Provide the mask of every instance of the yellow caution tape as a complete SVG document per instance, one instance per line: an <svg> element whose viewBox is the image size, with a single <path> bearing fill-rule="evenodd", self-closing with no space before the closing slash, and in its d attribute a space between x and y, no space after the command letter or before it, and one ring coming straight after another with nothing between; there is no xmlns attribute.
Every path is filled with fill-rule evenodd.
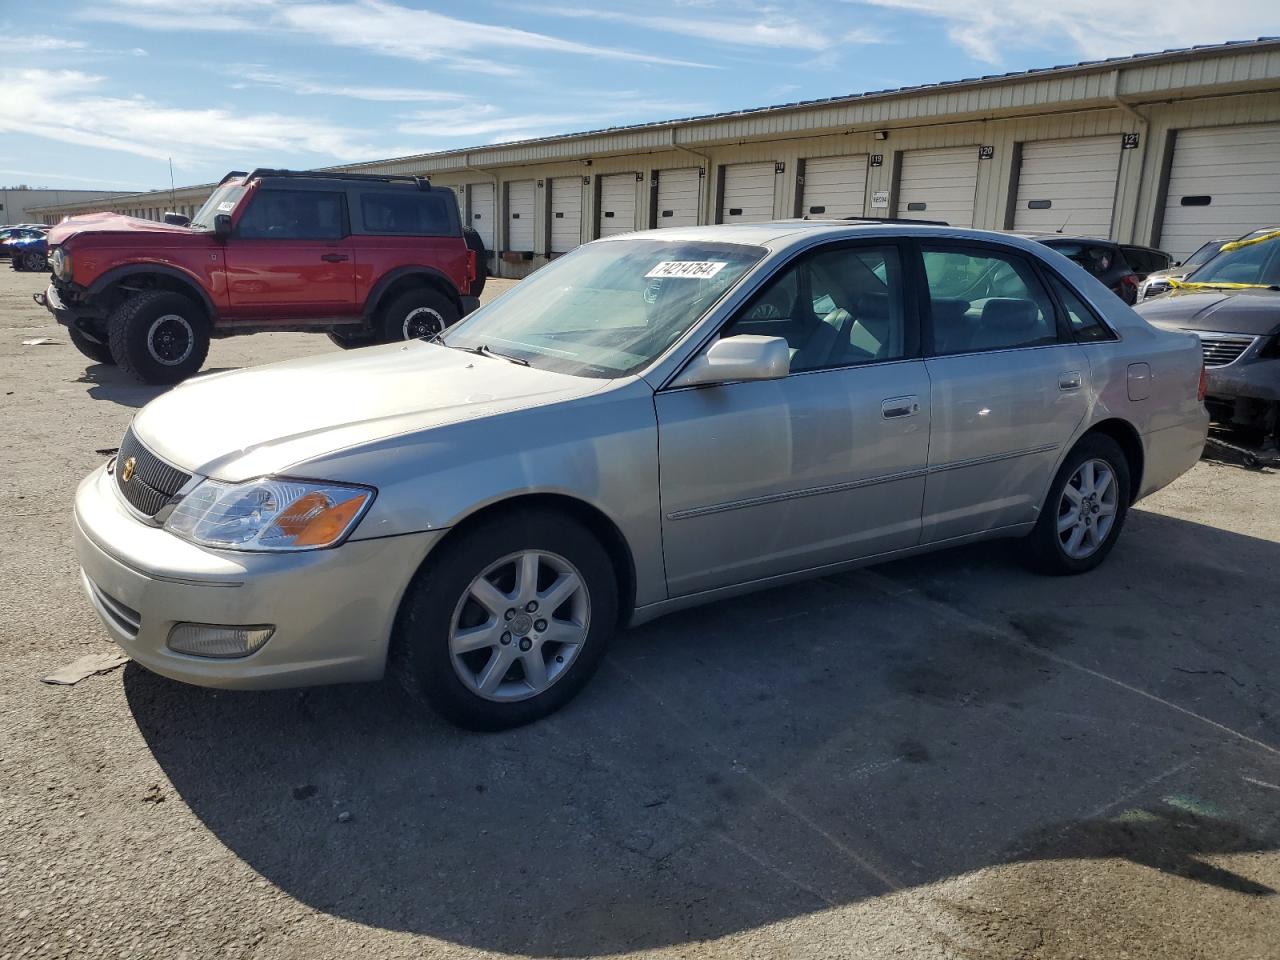
<svg viewBox="0 0 1280 960"><path fill-rule="evenodd" d="M1194 282L1172 279L1168 281L1170 286L1176 289L1189 289L1193 290L1212 289L1224 290L1247 289L1271 289L1274 285L1266 284L1228 282Z"/></svg>
<svg viewBox="0 0 1280 960"><path fill-rule="evenodd" d="M1275 230L1257 237L1233 241L1225 244L1218 249L1220 253L1230 252L1247 246L1272 240L1280 237L1280 230Z"/></svg>

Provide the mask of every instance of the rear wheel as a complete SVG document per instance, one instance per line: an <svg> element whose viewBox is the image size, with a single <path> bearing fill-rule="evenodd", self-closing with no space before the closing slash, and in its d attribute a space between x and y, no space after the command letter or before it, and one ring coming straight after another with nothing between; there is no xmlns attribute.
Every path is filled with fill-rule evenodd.
<svg viewBox="0 0 1280 960"><path fill-rule="evenodd" d="M1127 460L1119 445L1108 436L1094 435L1085 438L1071 451L1058 472L1033 532L1027 538L1028 558L1032 566L1041 572L1060 575L1087 572L1102 563L1118 538L1126 516L1130 497L1130 477Z"/></svg>
<svg viewBox="0 0 1280 960"><path fill-rule="evenodd" d="M35 272L43 272L47 267L47 262L44 255L35 251L26 251L22 256L22 265L24 270Z"/></svg>
<svg viewBox="0 0 1280 960"><path fill-rule="evenodd" d="M89 338L91 336L73 327L69 331L69 336L72 343L83 355L97 363L109 365L115 365L115 361L111 353L109 345L105 342Z"/></svg>
<svg viewBox="0 0 1280 960"><path fill-rule="evenodd" d="M188 297L171 291L152 290L135 293L114 311L109 320L109 340L112 354L120 368L143 383L160 385L177 383L196 373L204 363L209 349L209 337L207 320L201 307Z"/></svg>
<svg viewBox="0 0 1280 960"><path fill-rule="evenodd" d="M560 708L579 692L598 667L617 624L617 585L609 555L589 531L567 517L545 512L511 512L484 521L445 543L418 575L406 594L392 641L390 667L410 695L423 700L450 721L469 729L496 730L527 724Z"/></svg>
<svg viewBox="0 0 1280 960"><path fill-rule="evenodd" d="M382 311L380 327L383 342L392 342L437 336L459 319L459 311L447 297L433 289L421 287L407 291L398 296Z"/></svg>

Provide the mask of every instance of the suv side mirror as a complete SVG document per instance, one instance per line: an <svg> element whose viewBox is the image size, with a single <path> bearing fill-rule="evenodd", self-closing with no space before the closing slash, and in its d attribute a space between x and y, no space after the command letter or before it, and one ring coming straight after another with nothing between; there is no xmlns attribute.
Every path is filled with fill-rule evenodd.
<svg viewBox="0 0 1280 960"><path fill-rule="evenodd" d="M784 338L742 334L721 339L693 360L672 384L673 388L717 384L739 381L752 381L780 379L789 374L790 354L788 342Z"/></svg>
<svg viewBox="0 0 1280 960"><path fill-rule="evenodd" d="M169 225L186 226L190 223L189 218L184 215L170 211L166 211L163 218L164 222Z"/></svg>
<svg viewBox="0 0 1280 960"><path fill-rule="evenodd" d="M214 219L214 234L217 239L221 241L225 241L230 237L232 229L231 217L227 214L217 214Z"/></svg>

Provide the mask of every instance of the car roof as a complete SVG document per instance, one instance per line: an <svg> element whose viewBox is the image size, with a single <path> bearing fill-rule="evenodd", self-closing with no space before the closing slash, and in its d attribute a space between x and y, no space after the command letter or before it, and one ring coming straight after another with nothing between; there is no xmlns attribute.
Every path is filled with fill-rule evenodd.
<svg viewBox="0 0 1280 960"><path fill-rule="evenodd" d="M804 246L822 240L856 239L861 238L934 237L942 239L969 239L1000 243L1031 250L1044 249L1027 238L1012 233L936 225L895 222L791 219L751 223L714 224L644 230L602 238L597 243L627 240L682 241L733 243L768 247L775 250Z"/></svg>

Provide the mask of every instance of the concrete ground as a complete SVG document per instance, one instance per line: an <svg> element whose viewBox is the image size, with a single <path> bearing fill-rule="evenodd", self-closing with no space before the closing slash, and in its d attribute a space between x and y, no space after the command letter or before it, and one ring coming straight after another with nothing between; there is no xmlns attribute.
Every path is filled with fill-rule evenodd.
<svg viewBox="0 0 1280 960"><path fill-rule="evenodd" d="M155 391L126 383L112 368L89 365L30 297L41 277L0 270L0 508L4 513L0 572L0 957L420 957L641 955L666 958L1275 958L1280 932L1280 477L1208 461L1134 511L1116 551L1098 572L1067 580L1027 574L1006 545L984 545L811 582L670 617L620 636L602 672L570 708L530 728L484 737L411 713L387 687L372 685L252 694L218 693L166 681L132 665L67 688L42 685L40 676L88 652L113 650L81 595L68 532L72 491ZM214 343L209 367L232 367L332 349L323 336L265 335Z"/></svg>

